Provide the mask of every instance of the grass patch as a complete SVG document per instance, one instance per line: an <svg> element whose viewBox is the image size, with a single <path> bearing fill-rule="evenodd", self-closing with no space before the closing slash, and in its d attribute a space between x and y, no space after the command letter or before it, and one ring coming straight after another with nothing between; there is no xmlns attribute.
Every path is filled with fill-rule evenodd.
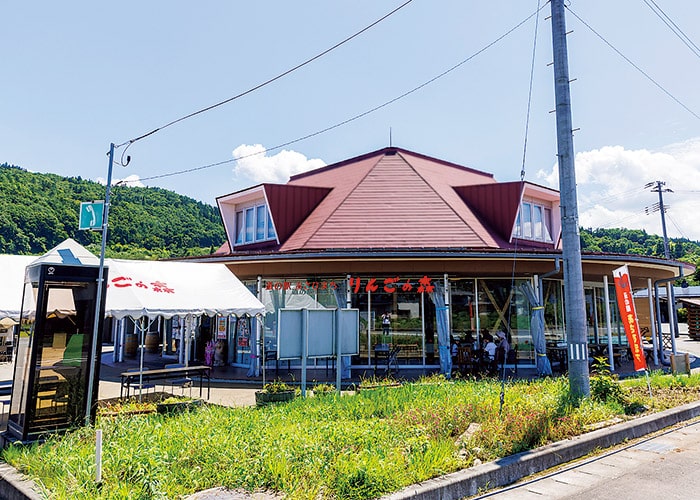
<svg viewBox="0 0 700 500"><path fill-rule="evenodd" d="M392 388L379 388L344 397L298 398L282 405L241 408L204 406L173 415L150 414L98 417L96 427L103 430L103 483L99 489L93 482L95 428L85 427L32 446L13 446L3 451L3 459L37 482L51 499L180 498L201 490L221 486L231 489L279 491L293 499L360 499L377 497L414 483L585 432L593 424L628 417L618 395L627 403L634 401L654 411L697 399L700 377L652 375L654 399L650 401L645 379L614 381L622 393L605 385L602 394L617 396L605 399L587 399L574 406L568 392L568 380L559 378L510 382L506 387L503 410L499 416L500 381L447 381L433 378Z"/></svg>

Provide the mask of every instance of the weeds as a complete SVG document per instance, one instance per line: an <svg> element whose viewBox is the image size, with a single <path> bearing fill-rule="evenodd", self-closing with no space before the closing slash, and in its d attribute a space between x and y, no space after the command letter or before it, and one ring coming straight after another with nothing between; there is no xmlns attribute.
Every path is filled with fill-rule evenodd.
<svg viewBox="0 0 700 500"><path fill-rule="evenodd" d="M493 459L579 434L590 425L625 415L620 400L650 406L644 380L617 381L601 368L595 376L595 396L574 405L565 379L510 382L506 387L504 411L499 418L499 381L448 381L440 377L390 388L381 387L342 398L298 398L286 404L255 409L203 406L191 412L168 416L155 414L98 418L96 427L103 430L103 482L100 490L93 484L95 428L86 427L32 446L11 446L3 451L3 459L44 486L46 496L55 499L140 498L181 498L217 485L233 489L281 491L290 499L354 499L378 497L410 484L464 468L470 464ZM700 377L652 376L658 409L684 398L697 398Z"/></svg>

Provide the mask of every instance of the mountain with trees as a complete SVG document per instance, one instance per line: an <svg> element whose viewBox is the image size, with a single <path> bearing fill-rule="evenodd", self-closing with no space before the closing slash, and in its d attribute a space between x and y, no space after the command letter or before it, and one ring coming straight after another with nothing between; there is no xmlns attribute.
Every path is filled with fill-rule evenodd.
<svg viewBox="0 0 700 500"><path fill-rule="evenodd" d="M643 230L623 229L589 229L581 229L581 247L583 252L593 252L627 254L644 255L663 258L665 255L664 240L662 236L650 234ZM700 266L700 243L684 238L668 238L669 258L676 260L686 262L698 267ZM700 269L693 276L687 278L688 282L693 285L700 284Z"/></svg>
<svg viewBox="0 0 700 500"><path fill-rule="evenodd" d="M111 190L108 237L106 256L113 258L155 259L210 254L226 240L218 208L161 188L114 186ZM0 163L0 253L38 255L46 252L67 238L72 238L96 254L100 253L101 231L78 230L80 202L105 199L105 187L99 183L77 177L64 177L53 174L33 173L17 166Z"/></svg>

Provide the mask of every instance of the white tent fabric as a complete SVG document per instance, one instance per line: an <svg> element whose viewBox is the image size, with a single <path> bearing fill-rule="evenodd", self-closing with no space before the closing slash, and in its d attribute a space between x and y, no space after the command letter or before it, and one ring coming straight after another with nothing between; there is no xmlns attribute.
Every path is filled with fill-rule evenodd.
<svg viewBox="0 0 700 500"><path fill-rule="evenodd" d="M241 316L247 314L253 316L264 313L264 306L240 281L224 264L106 259L105 263L109 268L106 298L106 315L120 319L126 317L138 318L143 317L155 318L159 316L170 318L174 316L199 315L213 316L217 314Z"/></svg>
<svg viewBox="0 0 700 500"><path fill-rule="evenodd" d="M264 306L224 264L105 259L105 266L109 269L107 277L106 315L120 319L126 317L138 318L145 317L153 319L159 316L167 317L192 315L256 315L264 313ZM15 321L19 319L26 267L30 264L41 262L69 265L98 265L100 260L72 239L67 239L41 257L33 256L0 255L0 267L3 279L0 288L0 319L9 318Z"/></svg>
<svg viewBox="0 0 700 500"><path fill-rule="evenodd" d="M0 255L0 265L2 280L0 287L0 320L8 318L15 322L19 321L26 266L37 258L36 256L8 255Z"/></svg>

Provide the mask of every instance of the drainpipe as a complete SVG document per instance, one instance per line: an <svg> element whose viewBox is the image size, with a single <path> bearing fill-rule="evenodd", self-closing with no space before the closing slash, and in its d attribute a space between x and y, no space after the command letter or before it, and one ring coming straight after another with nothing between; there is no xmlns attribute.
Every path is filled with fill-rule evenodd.
<svg viewBox="0 0 700 500"><path fill-rule="evenodd" d="M559 273L560 269L560 258L556 256L555 261L555 268L549 271L538 277L537 283L538 289L538 298L541 306L543 304L543 294L542 289L543 283L543 279L553 275Z"/></svg>
<svg viewBox="0 0 700 500"><path fill-rule="evenodd" d="M654 289L656 304L656 312L657 330L659 337L659 353L662 364L666 366L670 365L670 361L665 360L663 354L663 336L661 324L659 290L659 284L671 283L684 277L682 266L679 266L679 276L658 280L654 282ZM670 332L672 355L677 354L676 349L675 337L673 331ZM670 324L677 323L677 312L674 304L672 309L674 318L669 318ZM667 300L671 301L671 295L667 293Z"/></svg>

